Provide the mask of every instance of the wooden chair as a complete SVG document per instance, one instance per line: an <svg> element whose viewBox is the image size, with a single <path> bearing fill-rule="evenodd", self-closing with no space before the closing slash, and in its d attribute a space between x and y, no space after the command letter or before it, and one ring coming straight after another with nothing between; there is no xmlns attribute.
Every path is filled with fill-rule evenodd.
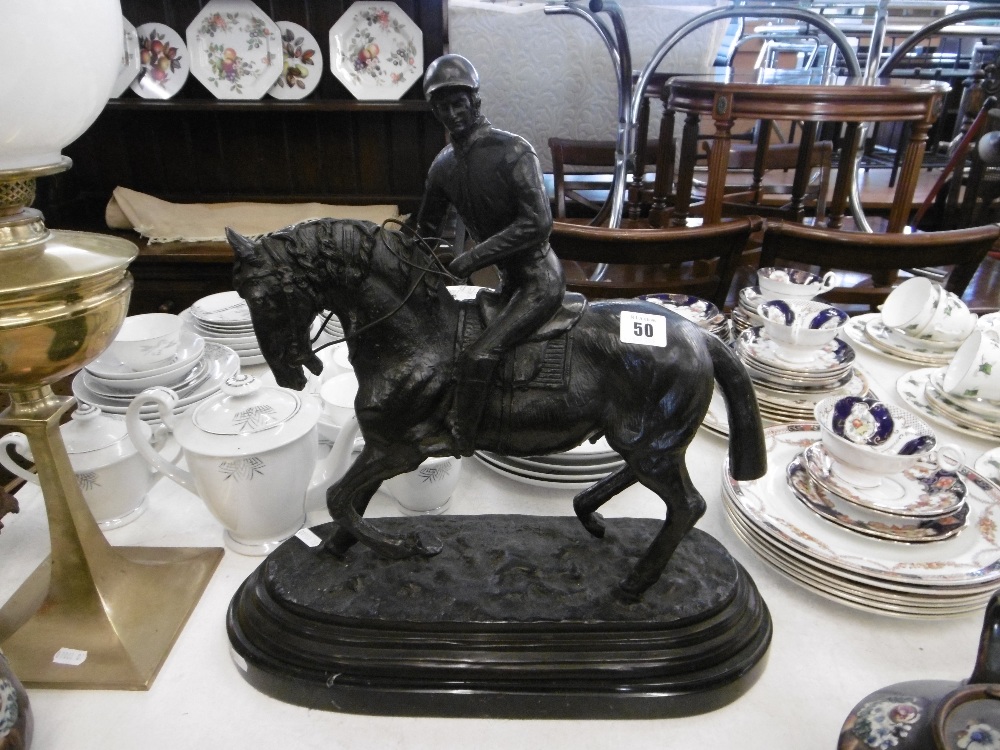
<svg viewBox="0 0 1000 750"><path fill-rule="evenodd" d="M567 203L584 208L584 213L591 217L596 216L600 213L611 185L611 178L615 164L615 142L578 140L553 137L548 142L552 159L556 218L567 218ZM654 138L636 151L637 163L635 172L630 178L626 214L636 215L642 211L643 195L648 191L645 174L648 165L647 154L651 151L655 154L660 143Z"/></svg>
<svg viewBox="0 0 1000 750"><path fill-rule="evenodd" d="M1000 237L1000 225L994 224L971 228L929 233L866 233L817 228L796 223L769 220L764 230L759 267L789 265L848 272L845 277L857 281L854 285L836 287L822 297L827 301L844 304L866 304L873 308L884 300L892 290L896 274L900 269L918 267L951 267L943 286L961 296L984 258Z"/></svg>
<svg viewBox="0 0 1000 750"><path fill-rule="evenodd" d="M584 294L589 298L624 298L659 292L685 293L709 300L722 309L725 304L739 259L751 235L764 225L760 217L744 217L719 224L690 228L613 229L555 221L550 239L551 246L562 262L567 276L567 288ZM591 280L590 275L597 264L609 264L601 280Z"/></svg>

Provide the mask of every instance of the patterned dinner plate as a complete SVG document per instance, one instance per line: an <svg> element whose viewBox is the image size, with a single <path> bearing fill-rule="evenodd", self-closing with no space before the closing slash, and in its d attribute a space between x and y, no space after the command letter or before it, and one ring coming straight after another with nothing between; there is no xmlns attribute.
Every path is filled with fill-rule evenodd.
<svg viewBox="0 0 1000 750"><path fill-rule="evenodd" d="M422 31L396 3L362 0L351 5L330 30L330 65L334 75L358 100L399 100L424 73Z"/></svg>
<svg viewBox="0 0 1000 750"><path fill-rule="evenodd" d="M905 339L883 323L880 313L865 321L864 332L865 338L877 349L899 360L924 364L940 365L947 364L954 357L954 350L944 351L938 348L922 345L911 339Z"/></svg>
<svg viewBox="0 0 1000 750"><path fill-rule="evenodd" d="M803 451L802 462L812 479L827 490L860 507L888 514L918 517L942 516L956 512L964 502L967 492L964 482L953 472L939 470L935 462L919 461L911 468L893 477L884 477L879 485L873 488L858 487L841 478L832 467L833 458L826 452L821 441L817 441Z"/></svg>
<svg viewBox="0 0 1000 750"><path fill-rule="evenodd" d="M283 61L281 32L277 24L250 0L210 0L188 26L186 32L187 45L191 55L191 72L217 99L261 99L282 73Z"/></svg>
<svg viewBox="0 0 1000 750"><path fill-rule="evenodd" d="M958 472L968 489L967 501L970 509L967 526L951 538L931 544L898 544L864 536L827 522L811 511L796 498L786 479L786 467L800 452L820 438L819 425L802 423L772 427L765 430L769 470L761 480L738 481L730 477L728 457L723 464L723 489L732 505L746 522L771 543L845 576L900 585L909 590L929 590L946 589L954 593L969 588L995 586L1000 574L1000 488L985 480L967 465L959 467Z"/></svg>
<svg viewBox="0 0 1000 750"><path fill-rule="evenodd" d="M851 502L817 482L806 467L804 460L800 454L786 468L787 481L795 496L808 508L823 518L854 532L881 539L907 543L927 543L940 541L953 536L961 531L965 525L969 510L968 506L962 502L952 513L931 517L920 517L892 515L862 507Z"/></svg>

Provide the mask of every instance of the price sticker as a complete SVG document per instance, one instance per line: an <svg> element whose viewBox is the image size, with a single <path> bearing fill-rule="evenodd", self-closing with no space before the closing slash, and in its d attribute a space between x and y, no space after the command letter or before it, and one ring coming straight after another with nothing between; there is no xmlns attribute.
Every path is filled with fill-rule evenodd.
<svg viewBox="0 0 1000 750"><path fill-rule="evenodd" d="M88 651L63 647L58 650L53 657L53 663L62 665L73 666L79 666L85 661L88 655Z"/></svg>
<svg viewBox="0 0 1000 750"><path fill-rule="evenodd" d="M620 338L623 343L628 343L660 347L665 347L667 343L666 338L666 318L660 315L623 311L620 318Z"/></svg>
<svg viewBox="0 0 1000 750"><path fill-rule="evenodd" d="M309 547L315 547L322 543L322 539L310 529L308 527L304 527L294 535Z"/></svg>

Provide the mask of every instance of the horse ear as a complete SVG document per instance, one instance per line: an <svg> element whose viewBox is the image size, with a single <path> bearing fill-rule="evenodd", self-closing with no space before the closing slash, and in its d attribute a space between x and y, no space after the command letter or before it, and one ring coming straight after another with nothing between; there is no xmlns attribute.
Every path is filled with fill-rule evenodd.
<svg viewBox="0 0 1000 750"><path fill-rule="evenodd" d="M238 261L253 263L257 260L258 255L256 245L250 240L227 226L225 230L227 239L233 250Z"/></svg>

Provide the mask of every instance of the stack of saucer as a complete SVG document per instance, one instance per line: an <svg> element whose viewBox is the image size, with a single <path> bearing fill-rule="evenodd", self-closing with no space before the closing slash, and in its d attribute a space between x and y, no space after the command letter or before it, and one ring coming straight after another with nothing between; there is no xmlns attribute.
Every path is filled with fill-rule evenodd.
<svg viewBox="0 0 1000 750"><path fill-rule="evenodd" d="M735 345L736 352L745 365L754 385L762 417L774 423L782 423L811 420L815 406L819 401L832 395L845 396L862 396L868 392L868 381L854 365L856 353L848 343L836 338L816 350L815 356L811 361L790 363L778 356L774 341L769 338L761 327L752 326L738 335Z"/></svg>
<svg viewBox="0 0 1000 750"><path fill-rule="evenodd" d="M938 618L981 611L1000 583L995 530L1000 522L1000 489L964 465L943 473L933 461L920 459L903 472L888 475L877 488L857 488L829 469L827 459L814 447L821 438L821 427L814 422L767 427L768 472L761 480L735 481L724 467L723 493L728 516L736 533L766 564L808 590L847 605L883 614L920 618Z"/></svg>
<svg viewBox="0 0 1000 750"><path fill-rule="evenodd" d="M753 326L761 326L764 322L757 312L759 305L766 301L756 287L745 287L740 290L738 297L738 304L733 310L731 314L732 331L734 336L738 336L743 331Z"/></svg>
<svg viewBox="0 0 1000 750"><path fill-rule="evenodd" d="M532 485L576 490L588 487L624 465L622 457L610 448L605 439L601 438L593 444L588 442L562 453L525 457L505 456L489 451L476 451L475 456L486 467L513 480Z"/></svg>
<svg viewBox="0 0 1000 750"><path fill-rule="evenodd" d="M240 360L233 350L221 345L209 342L191 331L182 329L176 354L170 363L149 370L137 371L125 365L108 350L79 372L72 382L72 392L80 402L98 406L104 413L123 416L132 400L144 390L156 386L171 388L180 397L175 412L181 413L216 392L224 381L239 369ZM151 407L141 414L144 421L159 421L159 414Z"/></svg>
<svg viewBox="0 0 1000 750"><path fill-rule="evenodd" d="M666 293L641 295L639 298L667 308L693 322L705 330L727 343L731 343L731 331L729 322L716 305L709 301L690 295Z"/></svg>
<svg viewBox="0 0 1000 750"><path fill-rule="evenodd" d="M199 299L188 309L182 312L180 316L188 328L209 342L221 345L229 348L237 353L240 365L245 366L261 364L265 362L254 330L247 304L234 290L215 294Z"/></svg>

